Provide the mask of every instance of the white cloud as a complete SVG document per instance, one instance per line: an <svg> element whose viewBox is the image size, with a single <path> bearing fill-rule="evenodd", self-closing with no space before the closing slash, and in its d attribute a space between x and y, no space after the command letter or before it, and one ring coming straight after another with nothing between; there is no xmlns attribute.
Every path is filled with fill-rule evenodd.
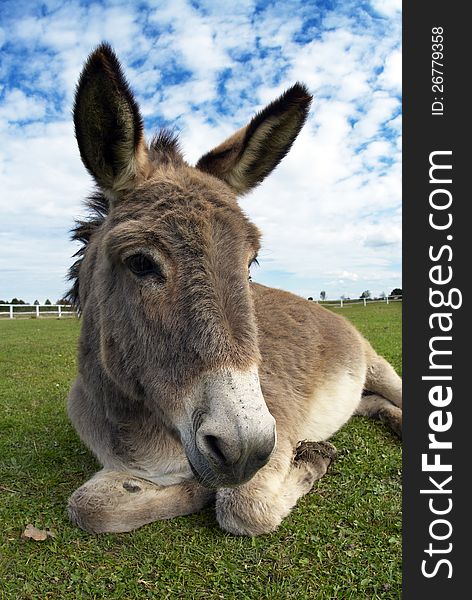
<svg viewBox="0 0 472 600"><path fill-rule="evenodd" d="M374 9L379 13L387 17L392 18L397 14L401 12L402 5L401 4L401 0L372 0L372 4Z"/></svg>
<svg viewBox="0 0 472 600"><path fill-rule="evenodd" d="M379 78L379 83L385 88L393 91L399 94L401 93L402 77L402 55L400 49L395 49L386 59L383 73Z"/></svg>
<svg viewBox="0 0 472 600"><path fill-rule="evenodd" d="M40 18L20 13L9 29L9 41L28 54L27 61L6 53L0 69L6 88L0 91L0 181L2 192L2 228L12 242L3 258L10 270L35 273L34 284L55 287L48 295L60 297L65 285L58 272L65 273L74 249L66 237L75 217L83 213L81 201L93 185L81 164L73 132L70 113L75 84L83 62L91 48L105 38L113 44L125 66L146 118L173 121L181 131L183 151L191 163L247 122L253 114L297 80L305 82L315 96L311 116L288 156L265 183L240 203L265 234L260 268L254 278L278 285L274 273L287 273L281 285L301 294L315 296L319 287L336 296L379 286L378 292L400 284L401 205L401 122L399 96L401 90L400 9L399 1L375 0L371 3L377 17L362 12L362 5L329 12L320 4L309 9L300 3L273 4L255 14L252 0L229 6L224 3L205 2L199 10L188 1L135 3L113 0L85 5L76 1L49 0L50 13ZM310 17L320 17L321 28L313 39L297 39ZM35 248L35 261L27 263L24 248ZM172 77L178 69L187 71L187 78L180 82ZM46 270L53 254L54 268ZM9 296L20 294L11 287Z"/></svg>
<svg viewBox="0 0 472 600"><path fill-rule="evenodd" d="M14 88L6 92L3 102L0 105L0 129L6 127L9 122L30 121L42 119L46 113L46 103L44 99L36 96L28 96L20 89Z"/></svg>
<svg viewBox="0 0 472 600"><path fill-rule="evenodd" d="M21 229L28 227L46 230L50 226L62 226L66 232L71 226L74 217L81 211L81 200L92 187L90 179L84 172L74 137L72 123L67 121L35 124L21 128L11 128L1 136L8 149L8 154L4 153L2 157L1 185L2 189L2 227L13 231L17 228Z"/></svg>

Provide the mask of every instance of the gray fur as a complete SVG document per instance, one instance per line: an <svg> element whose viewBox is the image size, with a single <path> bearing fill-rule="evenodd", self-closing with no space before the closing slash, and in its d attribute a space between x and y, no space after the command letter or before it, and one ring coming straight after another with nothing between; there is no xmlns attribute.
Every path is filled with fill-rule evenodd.
<svg viewBox="0 0 472 600"><path fill-rule="evenodd" d="M84 244L71 271L71 297L82 312L78 375L67 400L70 418L84 443L90 448L104 468L70 496L68 509L72 521L89 532L128 531L155 520L194 512L215 498L218 523L233 534L256 535L273 531L296 503L326 471L335 453L326 444L313 444L328 438L358 410L363 413L362 393L365 388L377 394L369 400L368 414L383 417L386 407L401 406L401 379L345 319L294 295L248 282L248 267L258 252L260 233L239 208L236 198L262 181L288 151L305 120L311 99L305 87L298 83L260 113L250 123L191 167L184 160L175 137L162 131L149 145L145 144L139 110L111 48L103 44L88 58L77 89L74 118L81 157L99 186L89 203L92 218L78 224L74 236Z"/></svg>

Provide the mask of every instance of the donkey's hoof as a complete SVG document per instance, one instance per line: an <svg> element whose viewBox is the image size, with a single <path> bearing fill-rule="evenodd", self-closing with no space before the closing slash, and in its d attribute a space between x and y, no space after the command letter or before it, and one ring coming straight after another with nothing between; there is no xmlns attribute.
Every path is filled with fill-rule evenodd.
<svg viewBox="0 0 472 600"><path fill-rule="evenodd" d="M387 408L383 408L379 410L378 415L379 420L381 421L391 428L396 435L402 440L402 410L396 406L392 406Z"/></svg>
<svg viewBox="0 0 472 600"><path fill-rule="evenodd" d="M298 443L295 453L294 462L304 462L315 463L320 461L320 459L325 463L327 468L336 459L337 453L335 446L328 442L324 441L316 442L304 440Z"/></svg>

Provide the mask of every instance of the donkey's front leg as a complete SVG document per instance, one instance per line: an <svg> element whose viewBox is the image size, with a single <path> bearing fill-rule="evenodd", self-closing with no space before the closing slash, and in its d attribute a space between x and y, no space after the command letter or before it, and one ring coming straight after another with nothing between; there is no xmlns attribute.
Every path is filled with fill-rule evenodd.
<svg viewBox="0 0 472 600"><path fill-rule="evenodd" d="M72 522L90 533L114 533L131 531L153 521L194 513L202 508L213 499L215 493L198 484L195 479L171 486L161 486L121 471L116 471L103 469L97 473L70 496L68 504L68 513Z"/></svg>
<svg viewBox="0 0 472 600"><path fill-rule="evenodd" d="M273 532L290 512L299 498L309 492L314 482L325 474L336 453L335 447L326 442L301 442L295 451L290 443L279 440L276 450L267 465L260 470L250 481L236 488L218 489L216 497L216 508L217 520L223 529L236 535L248 535L253 536Z"/></svg>

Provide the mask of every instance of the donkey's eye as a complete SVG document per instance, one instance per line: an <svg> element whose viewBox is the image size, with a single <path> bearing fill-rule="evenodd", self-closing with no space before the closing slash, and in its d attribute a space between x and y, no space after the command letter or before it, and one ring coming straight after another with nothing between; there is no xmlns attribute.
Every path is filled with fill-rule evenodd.
<svg viewBox="0 0 472 600"><path fill-rule="evenodd" d="M129 257L124 261L126 266L137 276L142 277L153 275L163 278L163 274L159 266L149 257L144 254L136 254Z"/></svg>

